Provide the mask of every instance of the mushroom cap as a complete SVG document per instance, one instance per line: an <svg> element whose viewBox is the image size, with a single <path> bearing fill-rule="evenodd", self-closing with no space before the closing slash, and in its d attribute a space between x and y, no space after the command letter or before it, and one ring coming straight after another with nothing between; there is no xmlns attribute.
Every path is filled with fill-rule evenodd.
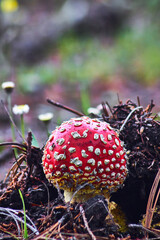
<svg viewBox="0 0 160 240"><path fill-rule="evenodd" d="M120 140L117 132L112 129L108 123L95 119L84 116L79 118L73 118L68 121L64 122L52 132L44 148L44 153L42 161L44 172L46 176L55 186L58 184L61 189L73 192L81 185L85 184L84 192L90 193L92 192L99 193L104 191L115 190L123 183L127 175L127 167L125 151L123 144Z"/></svg>

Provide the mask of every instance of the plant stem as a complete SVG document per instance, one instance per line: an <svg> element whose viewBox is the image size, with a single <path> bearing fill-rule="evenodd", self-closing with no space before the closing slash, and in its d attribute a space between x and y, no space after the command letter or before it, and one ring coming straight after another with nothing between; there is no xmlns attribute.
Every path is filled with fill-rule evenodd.
<svg viewBox="0 0 160 240"><path fill-rule="evenodd" d="M13 117L12 110L11 96L10 94L7 94L7 100L9 112L11 116L12 117ZM12 139L15 143L16 138L15 137L15 130L13 125L11 121L10 125L11 124L12 135Z"/></svg>
<svg viewBox="0 0 160 240"><path fill-rule="evenodd" d="M21 116L21 133L23 138L25 139L25 128L24 117L22 113Z"/></svg>
<svg viewBox="0 0 160 240"><path fill-rule="evenodd" d="M48 123L45 123L46 132L48 137L50 136L49 128Z"/></svg>
<svg viewBox="0 0 160 240"><path fill-rule="evenodd" d="M88 111L87 111L90 106L90 98L89 93L88 84L84 84L84 82L81 86L80 96L81 104L82 111L87 115L88 113Z"/></svg>
<svg viewBox="0 0 160 240"><path fill-rule="evenodd" d="M11 118L13 118L12 109L11 94L7 94L7 100L9 113L11 116ZM15 142L16 141L15 130L13 123L10 121L10 123L12 134L12 141ZM18 154L17 149L14 149L15 158L19 157L18 156Z"/></svg>

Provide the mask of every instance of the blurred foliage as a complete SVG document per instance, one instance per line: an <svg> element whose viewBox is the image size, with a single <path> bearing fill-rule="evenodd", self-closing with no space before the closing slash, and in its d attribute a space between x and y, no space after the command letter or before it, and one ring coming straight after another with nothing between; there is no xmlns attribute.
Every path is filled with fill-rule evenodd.
<svg viewBox="0 0 160 240"><path fill-rule="evenodd" d="M132 75L136 80L141 82L145 84L152 84L158 81L160 76L160 53L159 55L160 49L160 34L157 28L152 26L149 26L140 32L128 31L121 33L117 40L115 44L114 50L117 55L117 63L122 70L123 74L127 74Z"/></svg>
<svg viewBox="0 0 160 240"><path fill-rule="evenodd" d="M151 0L153 1L149 0L138 0L136 1L131 1L132 7L136 8L140 8L141 10L146 9L149 11L151 11L151 13L153 13L152 11L158 11L159 13L160 1L158 0Z"/></svg>
<svg viewBox="0 0 160 240"><path fill-rule="evenodd" d="M159 80L160 72L160 40L159 42L160 34L157 28L152 26L150 26L139 32L130 30L125 30L118 35L114 42L110 44L100 39L90 38L81 38L74 35L67 36L62 38L57 47L55 58L53 61L46 61L43 63L30 67L23 66L17 70L17 74L19 81L20 88L26 91L32 91L39 84L50 84L60 80L73 82L78 81L81 83L90 82L98 78L102 78L106 80L110 76L117 74L130 78L134 78L134 80L139 81L143 84L153 84ZM53 57L54 59L54 52Z"/></svg>
<svg viewBox="0 0 160 240"><path fill-rule="evenodd" d="M96 79L104 79L106 82L108 78L118 74L127 79L133 79L147 85L155 83L159 80L160 74L160 41L159 22L155 20L159 13L158 11L160 4L159 0L140 0L138 1L129 1L127 6L130 10L130 17L124 28L120 30L113 36L90 36L81 36L77 35L73 32L69 34L65 34L58 42L57 47L51 50L49 58L43 60L39 63L32 66L21 65L16 67L16 75L19 84L19 88L25 92L33 92L39 85L52 84L59 80L63 81L78 82L82 85L82 90L86 82L88 87L90 83ZM8 68L2 67L0 74L0 78L4 81L8 74ZM122 4L127 1L121 0ZM85 96L84 98L89 98Z"/></svg>
<svg viewBox="0 0 160 240"><path fill-rule="evenodd" d="M57 47L57 52L54 60L46 61L40 64L36 65L32 67L22 66L17 69L17 74L20 86L22 90L28 91L32 90L37 83L46 84L53 83L59 80L68 81L73 82L78 81L82 83L89 82L94 79L103 76L107 76L111 69L113 67L108 65L113 63L111 61L109 64L110 53L110 49L102 45L100 40L85 38L82 39L73 35L69 35L71 36L64 37L59 43ZM26 80L28 84L26 86ZM54 59L54 52L53 57Z"/></svg>

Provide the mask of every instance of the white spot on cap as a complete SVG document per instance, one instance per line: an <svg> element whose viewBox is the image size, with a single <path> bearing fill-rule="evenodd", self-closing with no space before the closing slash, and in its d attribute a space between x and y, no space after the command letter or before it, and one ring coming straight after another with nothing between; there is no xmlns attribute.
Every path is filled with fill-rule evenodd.
<svg viewBox="0 0 160 240"><path fill-rule="evenodd" d="M105 158L104 163L106 165L110 163L110 160L106 159Z"/></svg>
<svg viewBox="0 0 160 240"><path fill-rule="evenodd" d="M124 153L124 151L122 149L120 152L120 155L123 155Z"/></svg>
<svg viewBox="0 0 160 240"><path fill-rule="evenodd" d="M116 145L119 146L119 142L117 138L115 140Z"/></svg>
<svg viewBox="0 0 160 240"><path fill-rule="evenodd" d="M65 141L65 139L63 138L59 138L61 139L57 139L56 142L58 145L62 145Z"/></svg>
<svg viewBox="0 0 160 240"><path fill-rule="evenodd" d="M50 146L49 149L51 152L53 150L53 146Z"/></svg>
<svg viewBox="0 0 160 240"><path fill-rule="evenodd" d="M94 152L95 152L95 154L99 156L101 154L100 149L101 148L96 148Z"/></svg>
<svg viewBox="0 0 160 240"><path fill-rule="evenodd" d="M112 164L110 164L110 168L113 169L114 167L114 165Z"/></svg>
<svg viewBox="0 0 160 240"><path fill-rule="evenodd" d="M120 154L118 153L116 153L116 157L119 158L120 158Z"/></svg>
<svg viewBox="0 0 160 240"><path fill-rule="evenodd" d="M86 177L89 177L90 174L88 173L84 173L85 178Z"/></svg>
<svg viewBox="0 0 160 240"><path fill-rule="evenodd" d="M64 154L59 154L56 158L57 161L66 159L66 155Z"/></svg>
<svg viewBox="0 0 160 240"><path fill-rule="evenodd" d="M94 135L94 139L97 140L98 140L99 136L99 134L95 133Z"/></svg>
<svg viewBox="0 0 160 240"><path fill-rule="evenodd" d="M74 174L75 178L77 178L81 175L78 173L76 173Z"/></svg>
<svg viewBox="0 0 160 240"><path fill-rule="evenodd" d="M86 166L85 169L87 171L91 171L91 168L88 166Z"/></svg>
<svg viewBox="0 0 160 240"><path fill-rule="evenodd" d="M96 169L93 169L92 173L90 174L94 175L97 175L97 173Z"/></svg>
<svg viewBox="0 0 160 240"><path fill-rule="evenodd" d="M49 180L52 175L49 173L47 173L46 175L46 179L47 177Z"/></svg>
<svg viewBox="0 0 160 240"><path fill-rule="evenodd" d="M82 161L78 159L80 158L76 157L72 159L71 158L70 163L71 163L77 166L77 167L82 166Z"/></svg>
<svg viewBox="0 0 160 240"><path fill-rule="evenodd" d="M107 144L107 142L106 142L104 137L103 134L100 134L100 138L102 142L102 143Z"/></svg>
<svg viewBox="0 0 160 240"><path fill-rule="evenodd" d="M70 173L66 172L62 175L67 178L70 177Z"/></svg>
<svg viewBox="0 0 160 240"><path fill-rule="evenodd" d="M73 125L76 127L78 127L82 125L82 122L77 122Z"/></svg>
<svg viewBox="0 0 160 240"><path fill-rule="evenodd" d="M105 181L100 182L104 185L105 185L106 185L106 181ZM105 186L105 187L106 187L107 186Z"/></svg>
<svg viewBox="0 0 160 240"><path fill-rule="evenodd" d="M50 154L47 154L47 159L50 159L51 158Z"/></svg>
<svg viewBox="0 0 160 240"><path fill-rule="evenodd" d="M113 177L117 174L114 172L113 172L111 173L111 177Z"/></svg>
<svg viewBox="0 0 160 240"><path fill-rule="evenodd" d="M48 163L46 161L45 166L46 167L48 167Z"/></svg>
<svg viewBox="0 0 160 240"><path fill-rule="evenodd" d="M121 174L119 173L117 173L116 177L119 178L121 177Z"/></svg>
<svg viewBox="0 0 160 240"><path fill-rule="evenodd" d="M61 128L59 131L62 133L67 130L65 128Z"/></svg>
<svg viewBox="0 0 160 240"><path fill-rule="evenodd" d="M103 154L106 154L106 149L103 149Z"/></svg>
<svg viewBox="0 0 160 240"><path fill-rule="evenodd" d="M92 165L93 167L95 164L95 159L92 158L88 160L87 163Z"/></svg>
<svg viewBox="0 0 160 240"><path fill-rule="evenodd" d="M74 139L78 139L82 137L81 136L78 132L72 132L71 135L72 135Z"/></svg>
<svg viewBox="0 0 160 240"><path fill-rule="evenodd" d="M93 148L94 150L93 146L88 146L88 150L89 152L93 152Z"/></svg>
<svg viewBox="0 0 160 240"><path fill-rule="evenodd" d="M99 182L102 180L97 176L97 177L96 181Z"/></svg>
<svg viewBox="0 0 160 240"><path fill-rule="evenodd" d="M75 121L82 121L82 118L74 118Z"/></svg>
<svg viewBox="0 0 160 240"><path fill-rule="evenodd" d="M124 146L124 142L122 140L121 143L120 143L122 147Z"/></svg>
<svg viewBox="0 0 160 240"><path fill-rule="evenodd" d="M113 150L108 150L108 154L111 155L113 154Z"/></svg>
<svg viewBox="0 0 160 240"><path fill-rule="evenodd" d="M117 147L115 144L111 147L114 149L118 148Z"/></svg>
<svg viewBox="0 0 160 240"><path fill-rule="evenodd" d="M127 169L123 166L121 166L120 170L122 170Z"/></svg>
<svg viewBox="0 0 160 240"><path fill-rule="evenodd" d="M100 161L98 161L97 164L98 168L101 164L102 166L102 162Z"/></svg>
<svg viewBox="0 0 160 240"><path fill-rule="evenodd" d="M112 158L111 161L114 162L117 160L114 158Z"/></svg>
<svg viewBox="0 0 160 240"><path fill-rule="evenodd" d="M56 171L55 176L59 177L61 174L61 172L60 171Z"/></svg>
<svg viewBox="0 0 160 240"><path fill-rule="evenodd" d="M102 174L102 177L105 178L108 176L106 174Z"/></svg>
<svg viewBox="0 0 160 240"><path fill-rule="evenodd" d="M66 145L62 147L62 149L66 149L67 146Z"/></svg>
<svg viewBox="0 0 160 240"><path fill-rule="evenodd" d="M82 137L85 138L89 135L86 133L90 130L88 129L86 129L83 133Z"/></svg>
<svg viewBox="0 0 160 240"><path fill-rule="evenodd" d="M54 138L52 134L49 136L48 142L53 140L53 138Z"/></svg>
<svg viewBox="0 0 160 240"><path fill-rule="evenodd" d="M111 180L110 185L113 185L115 183L112 181Z"/></svg>
<svg viewBox="0 0 160 240"><path fill-rule="evenodd" d="M88 180L88 178L83 176L83 179L81 180L86 181Z"/></svg>
<svg viewBox="0 0 160 240"><path fill-rule="evenodd" d="M121 162L122 164L125 163L125 159L121 159Z"/></svg>
<svg viewBox="0 0 160 240"><path fill-rule="evenodd" d="M110 168L106 168L106 172L110 172Z"/></svg>
<svg viewBox="0 0 160 240"><path fill-rule="evenodd" d="M71 147L67 150L71 153L72 153L76 152L76 148L72 147Z"/></svg>
<svg viewBox="0 0 160 240"><path fill-rule="evenodd" d="M56 150L54 153L54 158L56 159L58 155L58 152Z"/></svg>
<svg viewBox="0 0 160 240"><path fill-rule="evenodd" d="M71 172L75 172L76 170L77 169L73 166L69 166L69 169Z"/></svg>
<svg viewBox="0 0 160 240"><path fill-rule="evenodd" d="M115 168L118 168L116 169L120 168L120 164L118 162L116 165L115 163Z"/></svg>
<svg viewBox="0 0 160 240"><path fill-rule="evenodd" d="M98 169L99 174L100 173L103 173L104 169L102 168Z"/></svg>
<svg viewBox="0 0 160 240"><path fill-rule="evenodd" d="M91 122L95 122L99 123L101 122L97 119L95 118L91 120L93 121Z"/></svg>
<svg viewBox="0 0 160 240"><path fill-rule="evenodd" d="M112 139L112 137L109 133L107 137L110 142Z"/></svg>
<svg viewBox="0 0 160 240"><path fill-rule="evenodd" d="M112 130L112 127L108 124L107 126L109 130Z"/></svg>
<svg viewBox="0 0 160 240"><path fill-rule="evenodd" d="M88 153L87 155L85 150L81 150L82 157L87 158L88 157Z"/></svg>
<svg viewBox="0 0 160 240"><path fill-rule="evenodd" d="M66 165L64 164L63 163L60 167L62 170L66 168Z"/></svg>
<svg viewBox="0 0 160 240"><path fill-rule="evenodd" d="M53 169L53 165L51 164L49 164L49 169Z"/></svg>
<svg viewBox="0 0 160 240"><path fill-rule="evenodd" d="M87 178L90 180L94 180L95 178L95 176L91 176Z"/></svg>

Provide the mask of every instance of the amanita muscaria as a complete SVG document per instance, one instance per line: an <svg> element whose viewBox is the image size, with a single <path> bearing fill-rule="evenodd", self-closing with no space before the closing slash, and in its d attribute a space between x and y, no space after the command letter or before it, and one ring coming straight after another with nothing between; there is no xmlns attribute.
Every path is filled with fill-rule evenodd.
<svg viewBox="0 0 160 240"><path fill-rule="evenodd" d="M122 185L127 175L127 167L125 151L116 131L113 130L108 123L95 119L84 116L79 118L73 118L68 121L64 122L52 132L44 148L44 154L42 160L44 172L46 176L55 186L59 185L59 188L64 190L64 194L66 201L69 201L74 193L80 186L85 185L75 194L74 200L78 201L82 201L90 197L92 197L98 194L102 194L107 195L111 190L115 190Z"/></svg>

